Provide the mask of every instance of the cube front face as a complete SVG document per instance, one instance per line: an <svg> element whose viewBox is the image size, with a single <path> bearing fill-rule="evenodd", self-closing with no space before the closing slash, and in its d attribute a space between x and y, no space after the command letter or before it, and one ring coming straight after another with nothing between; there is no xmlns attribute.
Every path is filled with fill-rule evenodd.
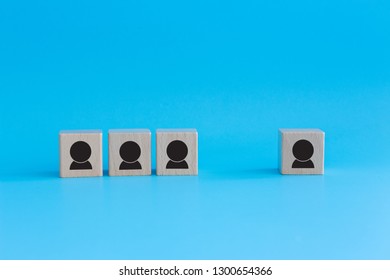
<svg viewBox="0 0 390 280"><path fill-rule="evenodd" d="M61 131L59 136L60 144L60 177L88 177L101 176L103 175L102 160L102 132L98 130L94 131Z"/></svg>
<svg viewBox="0 0 390 280"><path fill-rule="evenodd" d="M157 140L156 138L157 166L157 175L198 175L198 135L196 129L174 130L160 130L162 129L156 131Z"/></svg>
<svg viewBox="0 0 390 280"><path fill-rule="evenodd" d="M324 142L325 136L324 132L318 129L279 129L280 153L280 172L283 174L324 174Z"/></svg>
<svg viewBox="0 0 390 280"><path fill-rule="evenodd" d="M109 176L124 176L147 175L151 175L151 131L146 129L138 130L109 130Z"/></svg>

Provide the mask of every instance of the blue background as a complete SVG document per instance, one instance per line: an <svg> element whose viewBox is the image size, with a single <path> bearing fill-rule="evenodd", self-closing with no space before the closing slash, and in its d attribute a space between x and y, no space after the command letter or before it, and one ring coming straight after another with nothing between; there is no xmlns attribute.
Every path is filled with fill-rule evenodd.
<svg viewBox="0 0 390 280"><path fill-rule="evenodd" d="M0 14L0 259L390 259L390 124L390 5L388 1L362 0L290 1L37 1L2 1ZM199 133L199 177L107 177L107 129L115 128L182 128L197 128ZM281 176L277 169L277 130L282 127L319 128L326 132L326 174L322 176ZM64 129L97 129L104 129L104 156L105 176L100 178L58 179L58 131Z"/></svg>

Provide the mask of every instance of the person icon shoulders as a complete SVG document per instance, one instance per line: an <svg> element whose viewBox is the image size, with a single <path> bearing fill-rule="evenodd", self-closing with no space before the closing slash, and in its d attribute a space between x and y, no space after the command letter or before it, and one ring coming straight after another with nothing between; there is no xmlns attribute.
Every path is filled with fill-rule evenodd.
<svg viewBox="0 0 390 280"><path fill-rule="evenodd" d="M295 160L292 165L292 168L314 168L314 164L311 158L313 156L314 152L314 148L311 142L303 139L296 142L293 147L293 154L295 158Z"/></svg>
<svg viewBox="0 0 390 280"><path fill-rule="evenodd" d="M130 163L123 161L121 164L119 169L122 170L137 170L142 169L142 168L141 164L137 161L133 163Z"/></svg>
<svg viewBox="0 0 390 280"><path fill-rule="evenodd" d="M139 145L136 142L132 141L128 141L124 143L123 143L121 147L119 152L122 159L123 160L119 168L121 170L138 170L143 168L138 160L141 154L141 149Z"/></svg>
<svg viewBox="0 0 390 280"><path fill-rule="evenodd" d="M168 158L170 159L166 165L166 169L187 169L189 168L187 163L185 160L188 154L188 149L186 144L182 141L178 140L174 140L167 146L167 150L166 150Z"/></svg>
<svg viewBox="0 0 390 280"><path fill-rule="evenodd" d="M177 162L170 160L167 164L166 168L169 169L187 169L189 168L187 162L185 161Z"/></svg>
<svg viewBox="0 0 390 280"><path fill-rule="evenodd" d="M87 143L83 141L78 141L73 144L70 149L70 154L73 161L70 166L70 170L88 170L92 169L92 164L88 161L91 155L91 148L88 143Z"/></svg>

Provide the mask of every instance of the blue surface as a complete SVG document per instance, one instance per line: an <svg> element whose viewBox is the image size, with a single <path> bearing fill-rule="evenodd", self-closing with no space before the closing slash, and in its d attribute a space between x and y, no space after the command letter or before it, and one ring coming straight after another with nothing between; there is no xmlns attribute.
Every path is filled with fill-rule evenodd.
<svg viewBox="0 0 390 280"><path fill-rule="evenodd" d="M386 1L262 1L168 1L109 1L4 1L0 13L0 259L390 259L390 126L389 122L390 88L390 4ZM199 177L143 177L58 179L58 132L62 129L104 129L104 166L107 171L107 129L115 128L173 128L178 127L197 128L199 133ZM316 127L326 131L326 174L322 176L280 176L277 170L277 130L281 127Z"/></svg>

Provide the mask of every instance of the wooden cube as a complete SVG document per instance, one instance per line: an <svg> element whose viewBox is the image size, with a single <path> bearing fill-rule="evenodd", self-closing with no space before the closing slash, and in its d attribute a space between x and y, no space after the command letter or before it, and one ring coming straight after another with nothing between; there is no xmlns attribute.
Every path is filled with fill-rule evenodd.
<svg viewBox="0 0 390 280"><path fill-rule="evenodd" d="M113 130L109 130L109 176L122 176L145 175L151 175L151 132L147 129L117 129Z"/></svg>
<svg viewBox="0 0 390 280"><path fill-rule="evenodd" d="M318 129L279 129L279 148L280 154L279 158L280 162L280 172L283 174L324 174L324 145L325 133Z"/></svg>
<svg viewBox="0 0 390 280"><path fill-rule="evenodd" d="M101 176L103 175L102 160L102 130L75 130L73 131L62 131L59 133L60 151L60 177L86 177Z"/></svg>
<svg viewBox="0 0 390 280"><path fill-rule="evenodd" d="M157 165L157 175L198 175L198 135L196 129L159 129L156 133L157 137L156 141Z"/></svg>

